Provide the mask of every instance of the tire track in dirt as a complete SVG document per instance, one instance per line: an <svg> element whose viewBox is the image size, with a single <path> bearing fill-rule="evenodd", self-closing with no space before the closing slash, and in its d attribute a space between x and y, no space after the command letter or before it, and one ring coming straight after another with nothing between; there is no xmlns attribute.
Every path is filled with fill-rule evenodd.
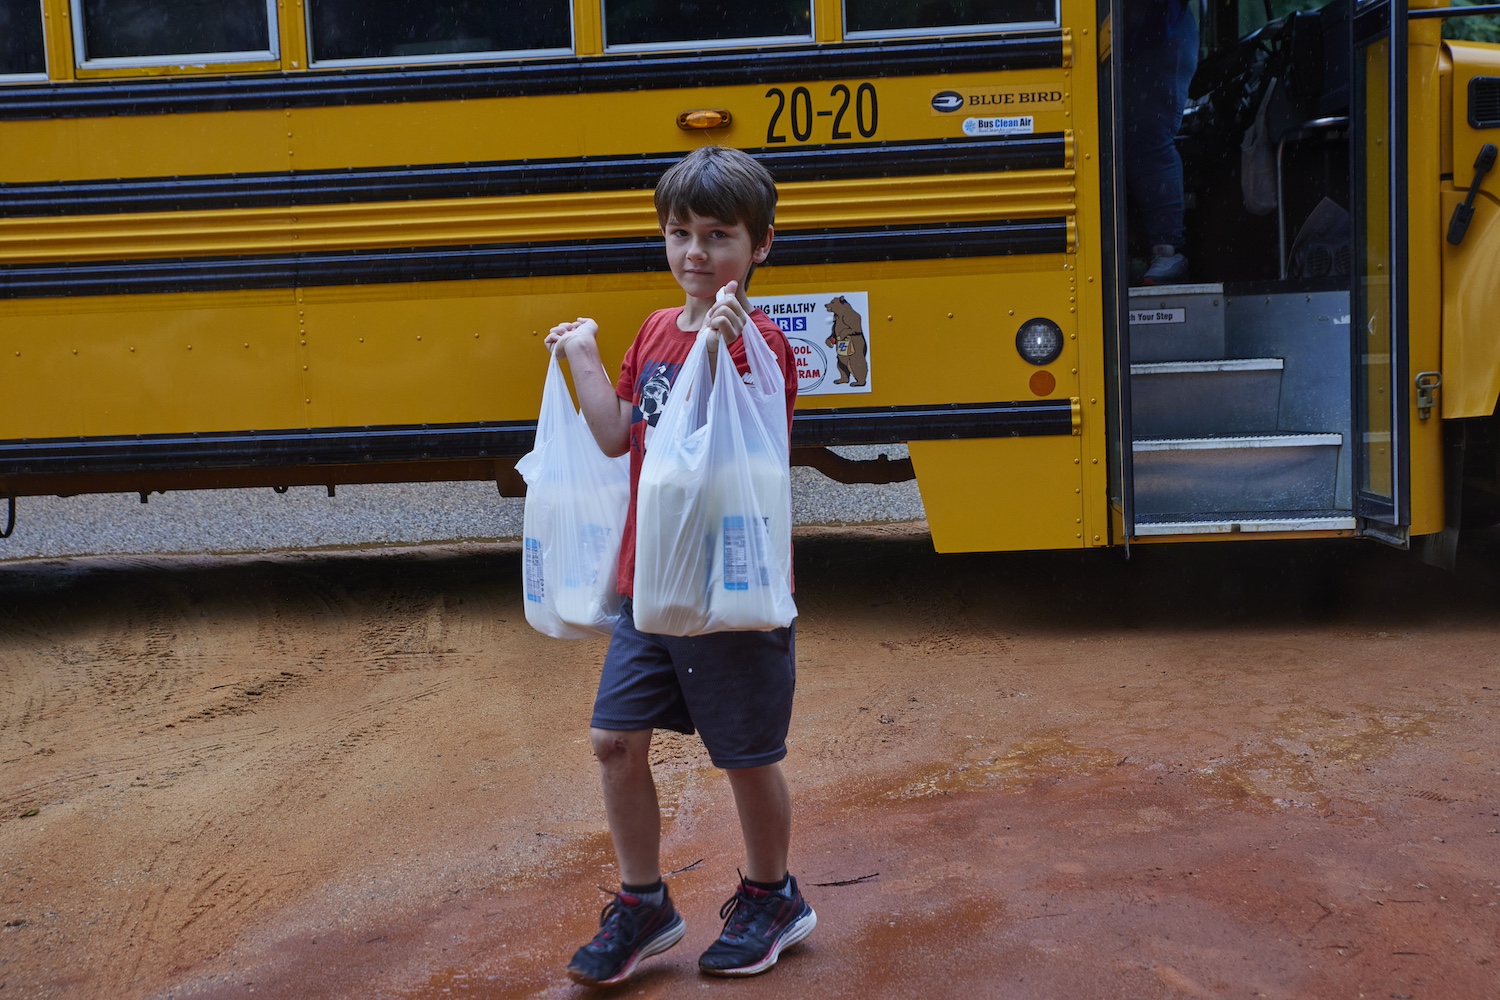
<svg viewBox="0 0 1500 1000"><path fill-rule="evenodd" d="M50 630L7 627L0 656L16 662L29 690L13 682L5 699L0 744L8 744L20 726L48 725L75 737L44 774L6 785L0 802L0 839L11 841L12 859L43 855L34 849L47 825L81 819L102 833L110 816L147 818L160 811L161 846L150 859L115 882L129 897L106 892L78 908L94 918L65 934L36 923L37 936L89 950L109 940L103 992L162 970L151 966L162 955L183 955L307 891L277 854L286 832L279 812L236 806L233 802L314 800L337 792L342 776L389 733L412 725L402 717L447 695L453 683L434 668L456 651L440 643L446 604L427 589L414 618L411 590L365 608L349 597L340 575L302 571L282 579L255 566L173 572L158 565L127 587L128 574L83 575L77 582L79 611ZM202 795L206 773L225 774L227 764L237 786L199 828L173 820L177 797ZM6 864L10 877L37 877L34 866ZM368 653L351 673L348 650ZM207 855L222 859L207 868L191 859ZM101 716L96 707L112 700L118 710ZM40 810L40 819L13 819L31 808ZM388 584L383 573L372 573L376 587ZM185 590L194 590L201 601L183 600Z"/></svg>

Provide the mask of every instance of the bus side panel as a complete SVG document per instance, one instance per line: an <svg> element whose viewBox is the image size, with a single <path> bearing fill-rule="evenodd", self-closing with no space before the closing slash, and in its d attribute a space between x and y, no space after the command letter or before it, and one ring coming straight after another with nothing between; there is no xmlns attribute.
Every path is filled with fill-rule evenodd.
<svg viewBox="0 0 1500 1000"><path fill-rule="evenodd" d="M585 315L599 321L601 357L612 379L641 322L652 310L675 304L682 297L668 274L597 276L300 289L306 314L309 398L307 427L333 427L536 420L547 364L543 341L551 326Z"/></svg>
<svg viewBox="0 0 1500 1000"><path fill-rule="evenodd" d="M1500 206L1490 197L1482 195L1474 201L1474 215L1464 240L1458 247L1443 242L1443 384L1439 393L1443 418L1479 417L1494 414L1500 394L1500 338L1495 335L1496 319L1500 314ZM1443 202L1444 217L1451 218L1455 207L1463 201L1464 192L1446 191Z"/></svg>
<svg viewBox="0 0 1500 1000"><path fill-rule="evenodd" d="M825 292L868 292L871 317L867 337L870 378L868 393L805 395L799 398L799 409L850 406L975 403L998 400L1066 399L1077 394L1078 345L1076 320L1065 306L1072 287L1067 257L1048 255L800 267L772 267L757 272L750 297ZM1061 355L1042 369L1026 363L1016 352L1016 336L1023 323L1039 316L1057 322L1065 339ZM1031 377L1043 369L1053 376L1050 390L1037 392Z"/></svg>
<svg viewBox="0 0 1500 1000"><path fill-rule="evenodd" d="M3 439L389 425L534 419L545 365L541 339L552 325L585 314L599 319L605 363L613 369L648 312L680 303L681 294L668 274L656 273L225 292L13 300L0 317L1 358L19 387L0 427ZM1067 399L1081 394L1076 317L1064 304L1075 292L1066 257L1047 256L807 267L769 267L758 273L752 295L868 293L869 391L805 396L801 408ZM1016 334L1022 323L1038 316L1057 321L1065 339L1062 355L1046 367L1029 366L1015 351Z"/></svg>
<svg viewBox="0 0 1500 1000"><path fill-rule="evenodd" d="M1081 436L910 442L910 448L934 545L939 552L1053 549L1084 547Z"/></svg>
<svg viewBox="0 0 1500 1000"><path fill-rule="evenodd" d="M1488 173L1473 206L1475 213L1464 238L1458 247L1442 240L1443 345L1442 360L1443 384L1439 393L1440 414L1446 419L1494 415L1500 392L1500 339L1494 335L1496 317L1500 315L1500 200L1500 169ZM1471 127L1468 103L1473 78L1500 76L1500 47L1450 42L1446 43L1452 59L1451 160L1453 175L1451 187L1445 185L1439 218L1444 231L1472 181L1477 155L1485 142L1500 142L1494 130Z"/></svg>
<svg viewBox="0 0 1500 1000"><path fill-rule="evenodd" d="M683 295L668 273L305 288L298 292L306 334L299 365L307 365L309 407L306 426L322 427L535 419L545 366L541 341L552 325L584 315L600 322L601 354L612 376L641 323L652 310L679 305ZM822 393L801 396L798 409L1053 400L1079 395L1077 329L1074 315L1061 306L1074 291L1065 256L1047 256L843 265L765 267L756 273L750 296L867 294L869 382L863 387L823 385ZM1054 319L1066 337L1060 358L1041 368L1024 362L1014 349L1018 329L1034 316Z"/></svg>
<svg viewBox="0 0 1500 1000"><path fill-rule="evenodd" d="M289 111L243 111L230 114L172 114L0 122L6 155L0 159L0 182L19 183L123 178L139 178L285 171L297 165L290 154L291 137Z"/></svg>
<svg viewBox="0 0 1500 1000"><path fill-rule="evenodd" d="M66 300L66 309L53 299L10 301L0 311L0 383L6 386L6 403L0 410L0 440L144 434L184 431L209 432L304 425L305 393L298 355L298 317L292 290L190 295L106 296Z"/></svg>

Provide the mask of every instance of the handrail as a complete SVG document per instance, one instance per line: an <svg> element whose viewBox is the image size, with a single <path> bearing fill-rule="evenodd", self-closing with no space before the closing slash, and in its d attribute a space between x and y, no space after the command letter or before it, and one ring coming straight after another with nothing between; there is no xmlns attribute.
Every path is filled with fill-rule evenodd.
<svg viewBox="0 0 1500 1000"><path fill-rule="evenodd" d="M1500 4L1490 4L1471 6L1453 6L1441 8L1433 8L1408 11L1408 19L1423 19L1495 15L1500 17Z"/></svg>

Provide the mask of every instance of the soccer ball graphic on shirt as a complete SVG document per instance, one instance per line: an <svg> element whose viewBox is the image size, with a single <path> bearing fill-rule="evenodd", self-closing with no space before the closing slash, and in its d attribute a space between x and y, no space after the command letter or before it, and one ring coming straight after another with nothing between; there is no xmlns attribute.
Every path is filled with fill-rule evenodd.
<svg viewBox="0 0 1500 1000"><path fill-rule="evenodd" d="M667 365L660 365L642 387L641 391L640 410L648 426L656 427L670 392L671 386Z"/></svg>

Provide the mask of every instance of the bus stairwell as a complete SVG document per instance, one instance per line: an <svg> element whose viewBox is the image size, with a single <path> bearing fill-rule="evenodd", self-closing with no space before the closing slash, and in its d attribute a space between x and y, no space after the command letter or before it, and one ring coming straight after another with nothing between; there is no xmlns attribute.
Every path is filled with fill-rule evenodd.
<svg viewBox="0 0 1500 1000"><path fill-rule="evenodd" d="M1349 406L1348 295L1338 292L1245 292L1229 295L1222 284L1201 284L1132 289L1129 302L1130 370L1136 536L1251 532L1336 531L1355 528L1350 508Z"/></svg>

